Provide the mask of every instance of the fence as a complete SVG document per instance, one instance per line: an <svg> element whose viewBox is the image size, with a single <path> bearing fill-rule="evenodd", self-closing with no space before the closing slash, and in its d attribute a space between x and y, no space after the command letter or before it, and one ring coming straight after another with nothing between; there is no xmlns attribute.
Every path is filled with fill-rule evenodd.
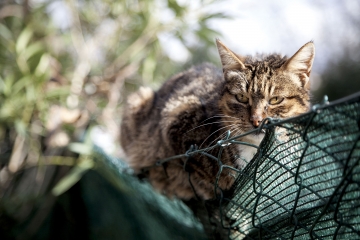
<svg viewBox="0 0 360 240"><path fill-rule="evenodd" d="M311 112L289 120L279 121L268 119L268 123L260 127L267 129L267 133L256 154L250 163L242 170L236 170L238 175L230 196L220 195L217 200L220 205L218 218L224 228L228 228L229 239L360 239L360 93L330 104L325 101L323 105L314 106ZM196 154L204 154L209 155L209 149L220 148L219 155L210 157L217 160L221 171L229 166L221 165L221 148L225 148L230 144L242 144L236 139L249 133L240 136L224 139L210 148L190 150L185 154L177 157L190 156ZM210 224L216 220L210 219L204 224ZM170 161L165 158L162 162Z"/></svg>

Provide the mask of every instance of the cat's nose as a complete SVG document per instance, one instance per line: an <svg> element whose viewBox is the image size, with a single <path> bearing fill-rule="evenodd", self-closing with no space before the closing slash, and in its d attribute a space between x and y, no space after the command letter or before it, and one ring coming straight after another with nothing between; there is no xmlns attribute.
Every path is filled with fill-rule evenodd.
<svg viewBox="0 0 360 240"><path fill-rule="evenodd" d="M263 119L261 116L257 115L253 115L250 119L251 123L252 121L253 126L258 127L261 123Z"/></svg>

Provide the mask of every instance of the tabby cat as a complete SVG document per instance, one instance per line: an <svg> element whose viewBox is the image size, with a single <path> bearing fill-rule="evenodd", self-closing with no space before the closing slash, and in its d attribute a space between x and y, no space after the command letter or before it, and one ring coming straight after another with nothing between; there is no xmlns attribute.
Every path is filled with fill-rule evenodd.
<svg viewBox="0 0 360 240"><path fill-rule="evenodd" d="M138 173L145 174L153 186L161 192L169 196L175 196L184 200L198 199L207 200L215 197L214 185L219 168L219 164L216 160L201 154L197 154L156 164L160 160L176 155L183 154L191 147L203 148L212 145L224 137L229 129L232 137L257 128L267 117L278 118L289 118L308 111L310 106L309 99L310 84L309 79L315 53L314 43L309 42L304 45L290 58L277 54L249 56L244 57L233 52L220 41L216 41L222 65L222 71L211 64L203 64L189 69L172 77L156 92L148 88L142 88L128 98L121 127L121 144L126 154L129 165ZM256 148L245 145L231 144L223 149L221 163L241 170L256 152ZM231 169L225 167L220 176L218 184L220 189L226 190L231 187L235 179ZM264 131L257 131L238 140L259 146L264 136ZM220 148L215 148L207 153L216 157Z"/></svg>

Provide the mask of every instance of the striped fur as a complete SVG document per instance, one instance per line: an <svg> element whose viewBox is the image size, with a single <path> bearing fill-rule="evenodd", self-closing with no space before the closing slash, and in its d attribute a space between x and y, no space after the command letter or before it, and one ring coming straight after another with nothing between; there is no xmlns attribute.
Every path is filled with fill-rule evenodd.
<svg viewBox="0 0 360 240"><path fill-rule="evenodd" d="M266 117L287 118L306 112L309 108L309 79L315 50L312 41L306 44L290 58L275 54L243 57L233 52L217 39L217 44L222 64L222 71L209 64L198 65L167 80L160 89L155 92L148 88L142 88L136 93L131 96L125 109L121 129L121 143L127 156L127 160L130 165L137 173L145 175L159 191L169 196L175 196L187 200L198 197L202 199L210 199L214 197L214 185L219 167L217 162L201 154L195 155L189 158L176 159L165 163L161 166L155 166L156 162L162 159L186 152L191 146L206 147L215 143L222 138L227 130L231 130L233 136L257 128ZM227 147L222 154L221 163L242 169L255 153L255 149L247 146L237 146L233 144ZM219 187L224 190L229 189L234 181L233 174L230 169L225 169L220 178ZM261 133L247 136L239 140L259 145L265 134ZM216 156L218 150L214 149L210 153Z"/></svg>

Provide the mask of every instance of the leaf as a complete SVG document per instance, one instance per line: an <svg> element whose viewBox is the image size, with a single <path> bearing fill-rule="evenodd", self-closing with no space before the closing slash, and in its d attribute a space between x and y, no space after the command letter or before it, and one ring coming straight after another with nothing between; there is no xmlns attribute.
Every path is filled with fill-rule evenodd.
<svg viewBox="0 0 360 240"><path fill-rule="evenodd" d="M208 20L223 18L229 19L232 18L224 13L212 13L214 14L209 14L204 16L201 18L200 18L199 22L204 22Z"/></svg>
<svg viewBox="0 0 360 240"><path fill-rule="evenodd" d="M15 95L20 92L20 91L25 89L27 85L32 84L32 80L31 75L25 75L25 76L18 80L14 83L11 89L12 95Z"/></svg>
<svg viewBox="0 0 360 240"><path fill-rule="evenodd" d="M30 70L26 60L23 55L20 55L16 60L18 66L20 70L23 74L29 74Z"/></svg>
<svg viewBox="0 0 360 240"><path fill-rule="evenodd" d="M15 120L15 128L18 134L22 136L26 136L27 129L26 125L23 121L18 119L19 120Z"/></svg>
<svg viewBox="0 0 360 240"><path fill-rule="evenodd" d="M150 54L145 60L143 64L142 77L144 81L150 83L153 81L154 73L154 72L156 68L156 59L155 59L153 54Z"/></svg>
<svg viewBox="0 0 360 240"><path fill-rule="evenodd" d="M80 163L71 169L67 175L59 181L56 185L52 190L53 195L58 196L62 194L72 187L73 185L77 183L86 172L94 166L94 162L91 159L87 158L87 159L80 161Z"/></svg>
<svg viewBox="0 0 360 240"><path fill-rule="evenodd" d="M28 84L26 88L26 96L27 102L33 102L35 99L35 102L37 97L37 92L34 85L32 84Z"/></svg>
<svg viewBox="0 0 360 240"><path fill-rule="evenodd" d="M20 34L16 42L16 51L18 54L22 52L25 49L29 42L33 34L33 30L32 32L31 28L25 28Z"/></svg>
<svg viewBox="0 0 360 240"><path fill-rule="evenodd" d="M13 147L11 155L9 162L8 169L11 170L9 171L14 173L18 170L19 170L24 160L25 160L28 146L26 143L26 139L23 134L18 134L16 137Z"/></svg>
<svg viewBox="0 0 360 240"><path fill-rule="evenodd" d="M70 94L70 87L68 86L64 86L62 87L58 87L54 89L49 89L51 90L46 91L45 96L45 98L49 99L63 96L66 96Z"/></svg>
<svg viewBox="0 0 360 240"><path fill-rule="evenodd" d="M0 77L0 93L3 93L5 88L5 83L1 76Z"/></svg>
<svg viewBox="0 0 360 240"><path fill-rule="evenodd" d="M70 143L68 146L69 150L79 154L82 154L87 155L91 153L92 151L92 147L90 145L82 143Z"/></svg>
<svg viewBox="0 0 360 240"><path fill-rule="evenodd" d="M35 73L36 76L40 76L43 75L48 72L48 71L50 64L50 58L48 54L43 54L40 59L39 63L36 68Z"/></svg>
<svg viewBox="0 0 360 240"><path fill-rule="evenodd" d="M5 96L11 96L12 92L12 87L14 82L14 78L12 74L11 74L7 76L6 77L4 81L4 85L3 92Z"/></svg>
<svg viewBox="0 0 360 240"><path fill-rule="evenodd" d="M174 11L177 17L179 17L183 15L185 9L178 4L176 0L168 0L168 7Z"/></svg>
<svg viewBox="0 0 360 240"><path fill-rule="evenodd" d="M23 51L24 59L28 60L31 57L37 53L43 50L43 43L39 42L35 42L37 43L34 43L29 46Z"/></svg>
<svg viewBox="0 0 360 240"><path fill-rule="evenodd" d="M0 36L9 41L12 40L13 37L11 31L4 25L0 23Z"/></svg>
<svg viewBox="0 0 360 240"><path fill-rule="evenodd" d="M211 45L215 44L214 43L214 38L220 35L220 33L219 32L212 29L208 27L204 24L201 24L201 28L197 31L196 30L196 35L202 40Z"/></svg>

